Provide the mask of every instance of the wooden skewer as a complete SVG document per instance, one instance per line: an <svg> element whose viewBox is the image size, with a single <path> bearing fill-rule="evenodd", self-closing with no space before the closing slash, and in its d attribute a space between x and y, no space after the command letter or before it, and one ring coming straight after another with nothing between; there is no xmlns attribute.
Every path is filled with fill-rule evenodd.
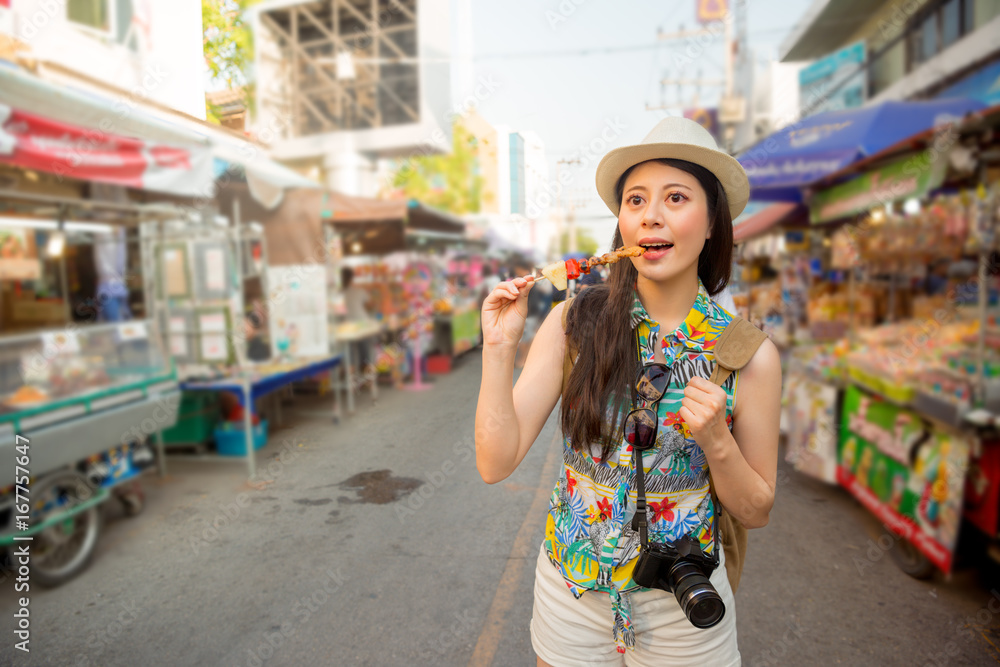
<svg viewBox="0 0 1000 667"><path fill-rule="evenodd" d="M620 255L616 256L616 254L629 247L625 246L603 255L597 255L577 261L584 262L588 262L590 270L599 265L605 265L615 263L628 255ZM534 271L541 275L531 274L535 281L544 280L548 279L541 273L541 269L536 267Z"/></svg>

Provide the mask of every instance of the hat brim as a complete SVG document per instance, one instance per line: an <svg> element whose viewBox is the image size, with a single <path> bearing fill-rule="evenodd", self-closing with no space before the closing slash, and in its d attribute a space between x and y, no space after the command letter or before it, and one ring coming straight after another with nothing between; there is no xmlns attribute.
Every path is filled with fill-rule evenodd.
<svg viewBox="0 0 1000 667"><path fill-rule="evenodd" d="M616 191L618 181L629 168L646 161L666 158L684 160L702 166L715 175L725 190L732 219L736 219L744 209L748 201L750 188L747 175L741 164L733 157L720 151L690 144L668 143L654 143L621 147L608 152L597 166L596 183L599 195L615 216L619 216L619 204Z"/></svg>

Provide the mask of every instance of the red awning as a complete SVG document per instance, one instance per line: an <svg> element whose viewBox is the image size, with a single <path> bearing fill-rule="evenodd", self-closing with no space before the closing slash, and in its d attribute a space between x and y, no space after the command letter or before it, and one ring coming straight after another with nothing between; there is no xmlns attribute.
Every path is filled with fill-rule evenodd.
<svg viewBox="0 0 1000 667"><path fill-rule="evenodd" d="M738 243L763 233L783 222L794 217L798 209L804 209L801 204L793 203L774 203L735 226L734 231L734 243Z"/></svg>
<svg viewBox="0 0 1000 667"><path fill-rule="evenodd" d="M141 139L117 135L65 123L10 107L0 101L0 162L82 180L95 181L192 197L212 192L213 181L212 156L208 147L203 145L176 146L145 141Z"/></svg>

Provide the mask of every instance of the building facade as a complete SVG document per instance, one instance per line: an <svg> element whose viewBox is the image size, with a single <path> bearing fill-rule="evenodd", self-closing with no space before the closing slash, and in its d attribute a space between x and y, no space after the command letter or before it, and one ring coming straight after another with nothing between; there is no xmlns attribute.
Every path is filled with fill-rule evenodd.
<svg viewBox="0 0 1000 667"><path fill-rule="evenodd" d="M452 108L450 51L452 40L451 0L375 0L360 6L349 0L268 0L252 8L251 16L256 48L256 112L250 127L259 136L267 135L274 157L304 173L316 175L328 187L352 195L374 196L381 188L375 173L378 160L445 152L451 150L451 126L456 114Z"/></svg>
<svg viewBox="0 0 1000 667"><path fill-rule="evenodd" d="M201 4L196 0L172 0L168 2L145 0L8 0L0 5L0 32L14 38L11 55L33 61L35 67L47 80L83 87L111 86L126 93L121 104L129 108L139 105L160 106L201 119L205 119L205 69L202 45L202 25Z"/></svg>
<svg viewBox="0 0 1000 667"><path fill-rule="evenodd" d="M1000 58L1000 0L912 0L905 2L846 0L816 0L782 45L782 62L830 60L828 85L800 89L803 115L807 115L823 109L836 95L856 99L856 106L888 100L925 99L935 97L969 77L996 65ZM846 57L850 52L861 53L859 58Z"/></svg>

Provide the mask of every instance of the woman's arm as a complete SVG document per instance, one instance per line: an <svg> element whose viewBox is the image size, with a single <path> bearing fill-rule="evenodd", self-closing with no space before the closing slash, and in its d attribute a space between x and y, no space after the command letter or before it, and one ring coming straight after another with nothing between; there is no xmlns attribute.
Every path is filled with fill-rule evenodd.
<svg viewBox="0 0 1000 667"><path fill-rule="evenodd" d="M702 378L693 378L686 390L681 414L707 457L717 495L723 506L747 528L758 528L766 525L774 501L776 481L781 393L781 370L779 353L769 338L763 342L747 366L740 371L738 397L734 410L732 433L725 426L725 392L716 385Z"/></svg>
<svg viewBox="0 0 1000 667"><path fill-rule="evenodd" d="M560 396L565 338L560 318L565 304L559 304L550 312L536 334L516 386L513 382L514 361L526 311L526 284L519 278L512 283L504 283L492 292L483 304L483 373L476 415L475 438L477 467L485 482L492 484L507 478L521 462L551 413ZM520 314L509 312L520 307ZM512 285L514 290L507 289L504 285Z"/></svg>

